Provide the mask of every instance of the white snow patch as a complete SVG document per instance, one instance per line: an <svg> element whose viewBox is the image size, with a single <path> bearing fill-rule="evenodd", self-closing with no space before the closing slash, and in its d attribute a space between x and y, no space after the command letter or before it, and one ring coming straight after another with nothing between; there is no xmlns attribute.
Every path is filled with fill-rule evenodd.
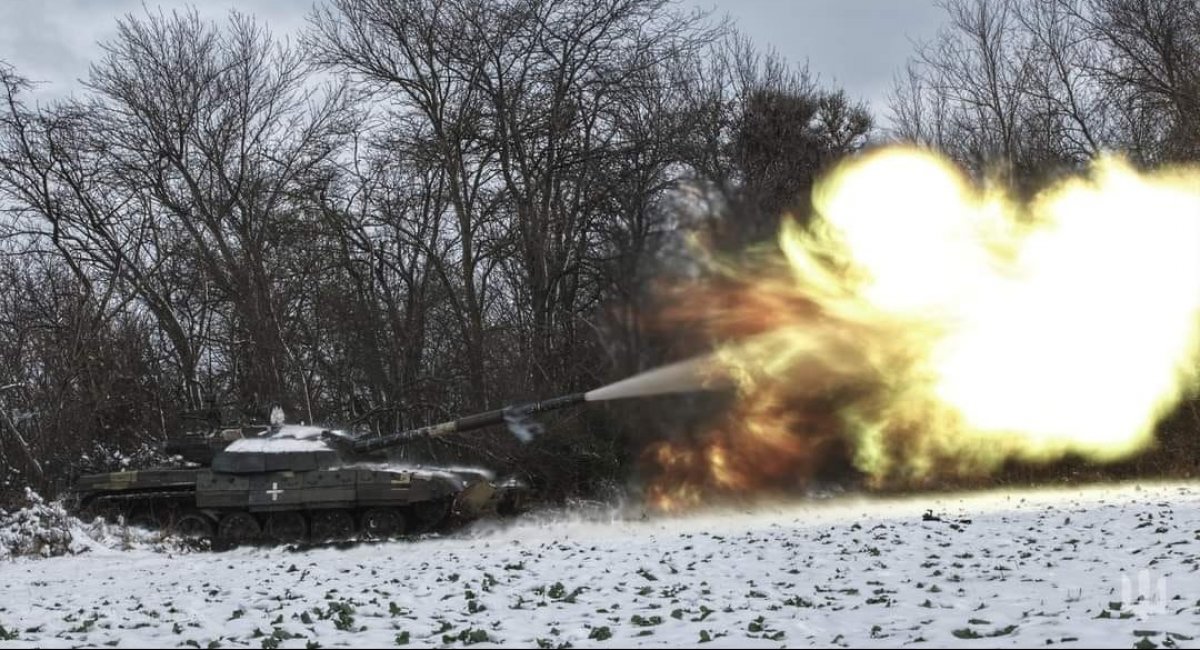
<svg viewBox="0 0 1200 650"><path fill-rule="evenodd" d="M329 431L326 427L298 425L288 425L286 424L279 427L277 431L270 436L270 438L279 439L285 439L289 438L298 440L319 439L324 432Z"/></svg>
<svg viewBox="0 0 1200 650"><path fill-rule="evenodd" d="M297 425L281 425L269 435L235 440L224 451L236 453L254 452L267 453L305 452L329 450L329 446L321 440L321 435L330 430L325 427Z"/></svg>
<svg viewBox="0 0 1200 650"><path fill-rule="evenodd" d="M188 544L182 540L170 538L161 533L117 523L110 523L99 519L87 522L69 514L60 501L47 502L34 491L26 489L26 507L10 513L0 512L0 561L24 557L46 558L100 551L145 549L178 552L187 550Z"/></svg>
<svg viewBox="0 0 1200 650"><path fill-rule="evenodd" d="M72 520L60 503L48 503L33 490L26 488L26 506L11 513L0 512L0 560L16 556L28 556L49 557L80 551L71 534Z"/></svg>
<svg viewBox="0 0 1200 650"><path fill-rule="evenodd" d="M249 453L253 452L270 453L305 452L326 451L331 449L319 440L301 440L286 438L261 437L236 440L223 450L230 453Z"/></svg>
<svg viewBox="0 0 1200 650"><path fill-rule="evenodd" d="M882 647L1127 647L1145 640L1159 647L1195 647L1200 618L1200 482L875 499L852 496L712 512L690 517L646 517L596 509L586 516L519 521L509 526L476 527L455 536L297 552L277 547L175 557L161 552L100 550L86 555L0 562L0 634L0 646L241 647L395 647L515 646L520 647L772 647L789 646Z"/></svg>

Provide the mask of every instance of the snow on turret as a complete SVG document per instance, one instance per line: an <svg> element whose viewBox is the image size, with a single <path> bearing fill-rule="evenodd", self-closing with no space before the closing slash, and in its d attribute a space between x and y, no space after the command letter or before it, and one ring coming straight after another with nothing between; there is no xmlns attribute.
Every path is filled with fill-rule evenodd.
<svg viewBox="0 0 1200 650"><path fill-rule="evenodd" d="M257 452L277 453L292 452L326 451L330 448L321 440L321 434L328 430L322 427L314 426L274 424L276 411L281 411L277 408L272 413L273 432L266 436L236 440L227 447L225 451L234 453Z"/></svg>

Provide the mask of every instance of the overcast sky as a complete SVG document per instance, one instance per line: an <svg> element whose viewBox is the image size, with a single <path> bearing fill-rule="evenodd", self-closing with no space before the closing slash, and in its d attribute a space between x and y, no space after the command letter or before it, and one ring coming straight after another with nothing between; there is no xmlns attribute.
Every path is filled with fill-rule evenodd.
<svg viewBox="0 0 1200 650"><path fill-rule="evenodd" d="M824 84L836 84L872 106L881 124L887 123L886 96L894 74L901 68L912 49L912 42L931 39L944 19L933 0L681 0L686 6L696 6L731 16L742 31L764 48L773 48L792 61L805 62ZM98 52L97 43L114 35L114 17L132 12L141 13L141 7L185 8L188 0L0 0L0 60L5 60L31 79L46 82L42 95L67 94L86 73L88 63ZM218 18L234 7L264 18L277 35L294 34L304 26L309 0L205 0L191 3L201 8L202 15Z"/></svg>

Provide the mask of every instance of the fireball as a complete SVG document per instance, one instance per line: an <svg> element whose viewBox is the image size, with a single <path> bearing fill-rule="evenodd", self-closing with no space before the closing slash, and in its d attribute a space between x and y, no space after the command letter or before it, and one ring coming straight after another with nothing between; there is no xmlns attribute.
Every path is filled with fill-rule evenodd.
<svg viewBox="0 0 1200 650"><path fill-rule="evenodd" d="M947 477L985 476L1010 461L1045 463L1073 454L1097 462L1121 461L1150 447L1157 422L1200 383L1200 169L1181 166L1142 174L1115 156L1097 159L1087 174L1051 183L1031 199L1021 201L996 183L979 184L935 153L911 148L888 148L846 161L816 184L807 227L785 218L775 254L716 264L709 279L687 289L665 312L667 321L703 329L716 351L691 365L734 386L736 402L720 423L698 441L660 443L647 452L656 475L649 488L650 500L667 509L712 497L803 486L840 456L876 486L912 486Z"/></svg>

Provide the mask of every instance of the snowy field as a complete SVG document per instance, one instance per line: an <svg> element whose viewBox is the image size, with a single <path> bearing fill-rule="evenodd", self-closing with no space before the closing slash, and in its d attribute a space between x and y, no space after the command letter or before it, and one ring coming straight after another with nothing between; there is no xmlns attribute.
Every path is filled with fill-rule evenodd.
<svg viewBox="0 0 1200 650"><path fill-rule="evenodd" d="M79 556L0 561L0 648L17 647L437 647L689 647L904 646L927 647L1200 647L1200 484L1191 483L872 500L850 497L682 518L529 518L505 528L479 527L453 536L337 549L243 549L222 553L176 554L97 548Z"/></svg>

